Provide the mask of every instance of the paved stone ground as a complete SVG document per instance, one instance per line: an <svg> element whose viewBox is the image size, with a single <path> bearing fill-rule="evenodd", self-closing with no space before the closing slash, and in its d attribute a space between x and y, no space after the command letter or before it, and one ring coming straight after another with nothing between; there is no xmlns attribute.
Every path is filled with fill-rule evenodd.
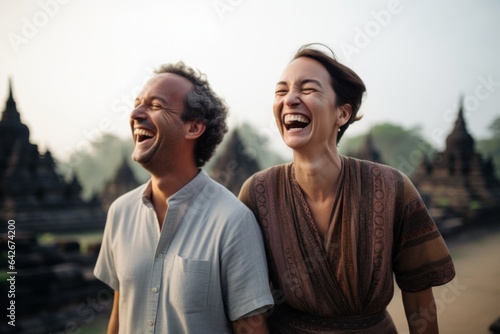
<svg viewBox="0 0 500 334"><path fill-rule="evenodd" d="M448 243L457 271L457 276L453 281L441 287L434 288L434 295L437 301L439 317L440 334L490 334L489 327L500 315L500 230L497 231L484 231L480 233L476 232ZM401 299L401 292L396 286L393 300L388 308L400 334L409 334ZM104 333L107 326L108 314L102 314L82 330L81 334Z"/></svg>
<svg viewBox="0 0 500 334"><path fill-rule="evenodd" d="M450 333L457 334L490 334L489 327L500 315L500 229L493 230L485 230L465 235L448 243L449 248L456 268L457 274L453 281L443 286L434 288L434 294L438 307L440 334L446 334ZM394 297L388 309L397 327L400 334L408 334L408 329L401 300L401 291L396 287Z"/></svg>

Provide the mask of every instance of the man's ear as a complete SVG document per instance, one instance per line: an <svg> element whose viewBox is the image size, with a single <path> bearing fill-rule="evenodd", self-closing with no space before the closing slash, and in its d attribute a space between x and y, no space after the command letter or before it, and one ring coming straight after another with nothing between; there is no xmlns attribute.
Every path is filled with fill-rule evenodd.
<svg viewBox="0 0 500 334"><path fill-rule="evenodd" d="M352 115L352 106L349 104L343 104L339 109L340 111L338 121L339 127L344 125L349 122L350 119Z"/></svg>
<svg viewBox="0 0 500 334"><path fill-rule="evenodd" d="M185 136L186 139L196 139L200 137L204 132L206 128L206 124L200 120L194 120L186 122L187 128L187 132Z"/></svg>

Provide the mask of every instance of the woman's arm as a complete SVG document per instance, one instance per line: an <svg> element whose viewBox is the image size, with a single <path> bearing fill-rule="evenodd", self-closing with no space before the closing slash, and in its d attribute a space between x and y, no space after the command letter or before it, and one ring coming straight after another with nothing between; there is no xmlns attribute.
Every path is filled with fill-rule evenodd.
<svg viewBox="0 0 500 334"><path fill-rule="evenodd" d="M434 334L439 333L436 306L433 295L432 288L427 289L419 292L408 292L402 291L402 298L409 327L410 333L413 334Z"/></svg>
<svg viewBox="0 0 500 334"><path fill-rule="evenodd" d="M267 319L263 313L240 319L233 322L232 323L233 330L235 334L269 334L267 323Z"/></svg>
<svg viewBox="0 0 500 334"><path fill-rule="evenodd" d="M114 297L114 298L112 310L109 321L107 332L107 334L118 334L119 326L119 315L118 317L119 311L119 292L115 290Z"/></svg>

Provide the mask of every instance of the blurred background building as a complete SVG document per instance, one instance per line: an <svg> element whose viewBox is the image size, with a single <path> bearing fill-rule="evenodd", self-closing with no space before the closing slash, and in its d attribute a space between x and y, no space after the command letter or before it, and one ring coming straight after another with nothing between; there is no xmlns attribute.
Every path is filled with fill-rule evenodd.
<svg viewBox="0 0 500 334"><path fill-rule="evenodd" d="M475 225L498 224L498 216L500 212L500 183L495 174L495 167L491 157L483 158L476 149L474 139L468 131L462 102L458 111L458 115L453 129L446 139L446 146L443 152L438 152L431 160L425 158L411 178L426 201L433 217L439 225L441 232L445 234L449 232L459 231Z"/></svg>
<svg viewBox="0 0 500 334"><path fill-rule="evenodd" d="M7 277L11 277L10 272L15 272L15 296L16 318L15 327L7 325L6 321L1 322L1 333L44 333L55 332L69 328L77 329L82 326L98 313L107 310L111 305L113 293L93 277L92 271L99 248L98 243L81 244L85 235L101 234L105 224L105 213L98 199L84 201L80 196L81 186L75 176L68 182L57 172L55 163L49 151L43 153L39 152L37 145L30 143L28 126L22 123L13 94L12 82L10 83L8 96L0 121L0 218L3 223L0 239L0 248L2 252L1 278L2 286L0 305L4 311L9 306ZM14 233L7 235L7 227L15 225ZM54 119L54 131L63 126ZM16 245L12 253L7 253L8 245ZM15 261L14 265L7 267L8 259Z"/></svg>

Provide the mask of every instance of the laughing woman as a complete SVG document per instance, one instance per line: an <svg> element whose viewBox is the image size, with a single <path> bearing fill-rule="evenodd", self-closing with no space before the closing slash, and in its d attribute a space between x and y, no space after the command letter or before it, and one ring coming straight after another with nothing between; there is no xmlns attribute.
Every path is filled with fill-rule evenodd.
<svg viewBox="0 0 500 334"><path fill-rule="evenodd" d="M403 302L411 333L438 333L438 325L432 287L449 282L456 273L446 245L415 187L403 173L383 165L339 155L337 151L338 142L349 126L359 119L358 113L366 86L356 73L325 53L308 45L301 47L284 71L276 86L273 110L277 125L285 144L293 150L293 162L269 168L254 175L244 183L239 197L255 213L265 238L271 285L274 291L276 305L269 319L271 333L397 333L394 324L386 309L393 296L393 274L402 292Z"/></svg>

